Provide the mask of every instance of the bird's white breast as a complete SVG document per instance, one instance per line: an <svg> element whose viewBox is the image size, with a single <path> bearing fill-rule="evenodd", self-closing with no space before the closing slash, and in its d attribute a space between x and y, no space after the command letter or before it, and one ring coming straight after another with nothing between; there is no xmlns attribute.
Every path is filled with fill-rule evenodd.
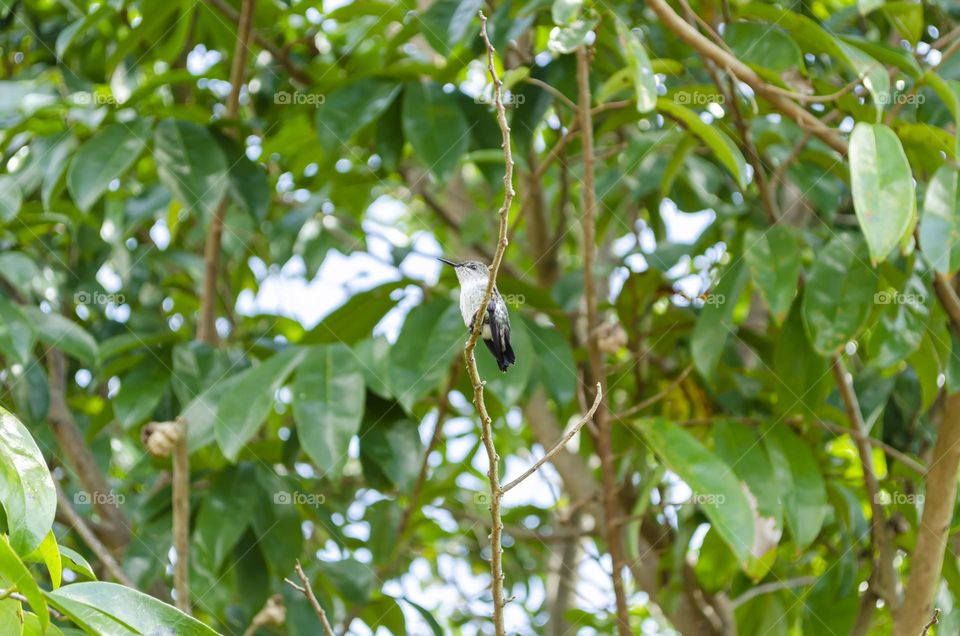
<svg viewBox="0 0 960 636"><path fill-rule="evenodd" d="M486 285L487 281L482 279L477 281L466 281L462 283L459 304L462 317L468 329L483 299L486 289ZM485 327L482 336L489 339L489 327Z"/></svg>

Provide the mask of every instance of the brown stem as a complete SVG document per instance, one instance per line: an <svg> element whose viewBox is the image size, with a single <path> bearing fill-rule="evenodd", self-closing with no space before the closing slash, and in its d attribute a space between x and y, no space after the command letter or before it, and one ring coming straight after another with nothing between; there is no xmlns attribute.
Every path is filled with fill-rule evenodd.
<svg viewBox="0 0 960 636"><path fill-rule="evenodd" d="M97 557L111 577L123 585L136 590L136 586L126 574L108 549L98 538L75 509L57 482L56 487L58 502L58 511Z"/></svg>
<svg viewBox="0 0 960 636"><path fill-rule="evenodd" d="M474 352L482 330L483 318L493 294L498 273L508 241L508 214L514 195L512 180L514 166L510 138L510 131L502 99L502 82L497 75L494 64L495 50L487 34L487 18L480 11L481 35L486 48L488 70L494 85L494 98L498 124L501 129L505 164L503 204L499 210L499 238L484 296L473 322L473 328L468 339L464 353L468 372L474 391L473 402L481 420L481 435L488 459L488 477L491 493L490 509L492 524L490 536L491 548L491 589L493 601L493 619L496 636L505 636L502 556L501 538L503 527L500 512L500 506L503 493L500 487L498 472L499 459L494 444L491 419L487 411L483 396L484 384L477 368Z"/></svg>
<svg viewBox="0 0 960 636"><path fill-rule="evenodd" d="M871 509L873 545L877 552L877 593L886 603L895 616L899 608L899 601L895 592L896 582L893 565L894 551L884 511L879 498L879 485L874 471L871 447L865 440L867 432L851 379L846 371L839 355L834 355L832 362L832 368L851 428L858 433L854 437L861 462L865 488Z"/></svg>
<svg viewBox="0 0 960 636"><path fill-rule="evenodd" d="M288 579L284 580L295 589L303 594L307 599L321 623L322 628L325 636L334 636L334 632L327 618L326 613L318 601L313 591L309 580L302 568L298 559L295 564L295 571L302 584L301 586Z"/></svg>
<svg viewBox="0 0 960 636"><path fill-rule="evenodd" d="M893 634L914 636L920 634L925 622L931 615L933 600L940 581L945 550L957 492L957 468L960 463L960 392L947 396L937 439L925 484L926 485L922 516L917 531L917 535L903 607L895 619Z"/></svg>
<svg viewBox="0 0 960 636"><path fill-rule="evenodd" d="M66 401L66 361L62 353L54 348L47 352L50 404L47 418L59 446L63 452L68 466L73 470L88 493L101 520L101 538L113 549L120 550L128 544L130 539L129 526L119 508L111 503L115 498L107 496L112 492L69 408Z"/></svg>
<svg viewBox="0 0 960 636"><path fill-rule="evenodd" d="M588 347L592 380L597 383L596 392L601 393L605 384L603 356L597 337L598 316L594 269L596 233L596 197L594 183L593 124L591 110L591 95L589 81L589 54L584 45L577 49L577 81L578 85L580 124L582 140L583 178L582 194L583 200L582 231L583 237L583 260L588 332ZM601 462L604 491L604 506L610 555L612 560L612 578L616 601L618 630L621 635L632 634L630 626L622 574L625 565L621 531L612 521L620 516L618 512L617 489L613 459L612 443L606 404L600 396L595 407L595 421L598 431L598 451Z"/></svg>

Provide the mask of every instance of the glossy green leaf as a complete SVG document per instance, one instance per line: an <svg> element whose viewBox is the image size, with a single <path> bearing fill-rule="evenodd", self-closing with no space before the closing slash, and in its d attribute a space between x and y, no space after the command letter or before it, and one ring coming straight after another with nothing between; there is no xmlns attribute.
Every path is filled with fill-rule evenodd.
<svg viewBox="0 0 960 636"><path fill-rule="evenodd" d="M849 152L853 201L857 217L869 247L871 260L875 263L883 261L911 229L916 213L916 199L910 166L899 140L891 129L881 124L858 123L852 132Z"/></svg>
<svg viewBox="0 0 960 636"><path fill-rule="evenodd" d="M404 91L402 111L402 123L404 136L410 143L421 164L440 179L445 180L451 176L469 147L471 126L460 108L456 95L447 92L436 82L415 82L407 84Z"/></svg>
<svg viewBox="0 0 960 636"><path fill-rule="evenodd" d="M56 507L56 494L51 476L44 458L29 432L16 417L0 407L0 500L6 513L10 541L18 554L26 554L37 548L51 530Z"/></svg>
<svg viewBox="0 0 960 636"><path fill-rule="evenodd" d="M482 5L482 0L435 0L424 14L418 19L422 34L434 49L443 56L449 55L452 49L465 41L468 33L471 29L471 25L479 26L478 12Z"/></svg>
<svg viewBox="0 0 960 636"><path fill-rule="evenodd" d="M589 33L595 28L599 21L597 17L588 14L575 20L567 26L552 28L547 45L549 51L555 55L561 55L571 53L584 43Z"/></svg>
<svg viewBox="0 0 960 636"><path fill-rule="evenodd" d="M343 344L331 344L311 347L306 350L304 360L299 366L293 388L294 398L294 416L297 426L297 434L304 451L316 465L322 467L323 474L332 479L339 477L347 458L347 452L351 439L359 430L365 403L365 383L362 370L353 351Z"/></svg>
<svg viewBox="0 0 960 636"><path fill-rule="evenodd" d="M83 577L93 580L97 578L90 564L84 557L74 550L65 546L58 546L63 566Z"/></svg>
<svg viewBox="0 0 960 636"><path fill-rule="evenodd" d="M35 581L30 571L18 556L17 552L25 553L21 550L16 550L11 544L12 538L0 534L0 578L5 583L4 587L8 590L14 588L25 597L37 615L42 627L46 629L49 621L44 594ZM10 512L8 508L8 524L10 517ZM4 502L6 508L6 500Z"/></svg>
<svg viewBox="0 0 960 636"><path fill-rule="evenodd" d="M793 306L784 323L774 350L773 378L774 388L778 398L777 410L785 415L796 413L806 416L813 414L829 393L833 386L833 378L827 358L823 357L813 348L804 325L802 314L803 301L801 297Z"/></svg>
<svg viewBox="0 0 960 636"><path fill-rule="evenodd" d="M243 372L241 377L225 390L220 398L214 429L217 442L226 457L235 461L240 452L257 432L274 404L276 392L283 386L287 378L301 361L303 356L303 349L291 348L281 352Z"/></svg>
<svg viewBox="0 0 960 636"><path fill-rule="evenodd" d="M776 425L763 435L762 440L769 455L783 500L786 524L798 549L803 550L815 540L820 531L829 509L821 470L809 446L786 426Z"/></svg>
<svg viewBox="0 0 960 636"><path fill-rule="evenodd" d="M77 150L70 164L67 174L67 188L77 207L87 212L107 190L111 183L122 176L135 162L146 146L152 124L150 120L141 118L128 122L113 124L85 143Z"/></svg>
<svg viewBox="0 0 960 636"><path fill-rule="evenodd" d="M360 453L365 475L374 483L385 481L387 486L394 486L403 491L408 491L417 478L422 457L422 447L417 426L414 421L404 418L388 421L379 418L375 423L365 422L360 434Z"/></svg>
<svg viewBox="0 0 960 636"><path fill-rule="evenodd" d="M802 52L796 42L784 31L770 24L746 22L737 22L725 26L723 37L738 58L744 62L764 67L779 73L794 68L803 68Z"/></svg>
<svg viewBox="0 0 960 636"><path fill-rule="evenodd" d="M372 593L375 581L375 575L370 566L354 559L346 559L339 561L319 561L318 566L323 575L337 591L341 595L351 604L363 604L368 601Z"/></svg>
<svg viewBox="0 0 960 636"><path fill-rule="evenodd" d="M551 16L554 23L558 25L563 25L568 23L578 16L583 6L583 0L553 0L551 7Z"/></svg>
<svg viewBox="0 0 960 636"><path fill-rule="evenodd" d="M803 300L803 319L811 344L818 353L829 357L850 340L858 335L873 307L878 278L867 262L866 246L862 240L851 235L844 234L836 237L817 253L817 259L808 279Z"/></svg>
<svg viewBox="0 0 960 636"><path fill-rule="evenodd" d="M869 339L866 344L866 353L871 364L879 368L890 367L905 359L919 347L926 331L929 318L929 311L926 304L929 293L919 278L915 276L906 279L899 287L888 286L875 294L875 298L880 310L879 319L871 329Z"/></svg>
<svg viewBox="0 0 960 636"><path fill-rule="evenodd" d="M732 468L709 450L696 438L667 420L657 419L643 422L641 430L647 440L666 465L684 481L688 484L711 524L731 549L743 566L748 562L754 539L754 517L749 503Z"/></svg>
<svg viewBox="0 0 960 636"><path fill-rule="evenodd" d="M645 113L652 111L656 107L657 95L657 83L646 51L638 35L624 24L620 19L616 18L617 34L624 52L635 90L636 106L638 112Z"/></svg>
<svg viewBox="0 0 960 636"><path fill-rule="evenodd" d="M159 177L171 192L189 212L207 219L212 215L226 192L229 182L227 161L219 144L205 127L190 122L171 119L165 119L158 124L154 136L154 156Z"/></svg>
<svg viewBox="0 0 960 636"><path fill-rule="evenodd" d="M28 319L19 306L0 297L0 349L8 363L16 363L22 365L28 364L36 339L36 335Z"/></svg>
<svg viewBox="0 0 960 636"><path fill-rule="evenodd" d="M214 636L218 633L177 609L141 592L114 583L102 582L82 582L65 586L54 592L46 592L45 596L52 605L69 617L80 616L83 622L92 627L91 633L118 634L164 634L170 632L182 636Z"/></svg>
<svg viewBox="0 0 960 636"><path fill-rule="evenodd" d="M952 275L960 268L960 170L944 164L931 178L925 194L920 224L920 244L923 249L923 257L934 269L943 274Z"/></svg>
<svg viewBox="0 0 960 636"><path fill-rule="evenodd" d="M698 372L705 377L711 377L723 353L724 344L731 333L734 333L733 315L736 303L742 293L747 281L747 270L743 263L738 261L720 273L720 277L714 289L710 291L701 310L691 338L691 353Z"/></svg>
<svg viewBox="0 0 960 636"><path fill-rule="evenodd" d="M62 576L62 563L60 551L52 529L38 547L39 554L46 566L54 590L60 587Z"/></svg>
<svg viewBox="0 0 960 636"><path fill-rule="evenodd" d="M752 280L763 296L776 322L782 323L796 294L798 278L801 271L801 256L797 240L789 228L782 225L775 225L765 231L748 230L744 236L744 255Z"/></svg>
<svg viewBox="0 0 960 636"><path fill-rule="evenodd" d="M736 144L725 134L716 127L706 123L693 111L672 100L664 98L657 98L657 110L677 121L695 135L708 146L718 160L731 174L741 189L746 188L746 178L747 172L745 159Z"/></svg>

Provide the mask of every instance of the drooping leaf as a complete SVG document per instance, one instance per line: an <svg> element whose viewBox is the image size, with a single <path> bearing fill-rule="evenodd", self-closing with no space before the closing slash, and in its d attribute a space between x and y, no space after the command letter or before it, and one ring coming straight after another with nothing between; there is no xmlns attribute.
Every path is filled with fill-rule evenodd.
<svg viewBox="0 0 960 636"><path fill-rule="evenodd" d="M235 460L248 441L255 435L275 402L275 394L283 385L287 378L302 359L303 349L290 348L274 355L267 360L243 372L241 377L229 386L220 397L214 428L215 436L218 444L228 459Z"/></svg>
<svg viewBox="0 0 960 636"><path fill-rule="evenodd" d="M26 554L37 548L51 530L56 507L56 491L45 460L29 432L17 418L4 409L0 408L0 500L6 513L10 542L18 554Z"/></svg>
<svg viewBox="0 0 960 636"><path fill-rule="evenodd" d="M737 262L722 272L715 289L711 291L700 313L691 338L691 351L697 371L705 377L711 377L723 353L723 345L734 328L732 320L735 306L747 282L747 270L742 262Z"/></svg>
<svg viewBox="0 0 960 636"><path fill-rule="evenodd" d="M910 166L899 140L891 129L881 124L874 125L860 122L856 125L851 136L849 156L850 160L852 192L855 211L869 248L871 260L875 263L883 261L911 229L916 213L916 199Z"/></svg>
<svg viewBox="0 0 960 636"><path fill-rule="evenodd" d="M803 301L803 319L811 343L816 351L824 356L829 356L858 334L873 307L877 277L866 261L868 257L863 240L848 234L844 234L836 237L817 253L817 258L806 285Z"/></svg>
<svg viewBox="0 0 960 636"><path fill-rule="evenodd" d="M828 512L827 497L821 470L809 446L784 425L774 425L762 438L770 458L783 500L786 524L798 549L803 550L812 543L819 533Z"/></svg>
<svg viewBox="0 0 960 636"><path fill-rule="evenodd" d="M146 359L122 379L120 388L112 402L115 415L124 430L129 430L142 424L150 418L166 392L170 383L171 373L164 362L156 358L155 354L149 353Z"/></svg>
<svg viewBox="0 0 960 636"><path fill-rule="evenodd" d="M310 347L306 351L304 359L299 366L293 388L294 398L294 416L297 426L297 434L304 451L327 478L334 479L338 478L347 458L347 450L351 439L358 431L362 420L365 401L365 383L362 370L353 351L342 343Z"/></svg>
<svg viewBox="0 0 960 636"><path fill-rule="evenodd" d="M8 590L15 589L24 596L35 611L42 627L45 631L49 621L44 594L35 581L30 571L21 560L17 552L25 553L11 545L12 538L0 534L0 579L5 582L4 588Z"/></svg>
<svg viewBox="0 0 960 636"><path fill-rule="evenodd" d="M745 159L739 149L730 138L716 127L706 123L693 111L672 100L664 98L657 98L657 110L679 122L708 146L717 159L729 171L740 188L745 188L747 171Z"/></svg>
<svg viewBox="0 0 960 636"><path fill-rule="evenodd" d="M94 137L83 144L74 155L67 173L67 187L77 207L87 212L107 190L111 183L122 176L133 164L146 146L152 124L151 120L139 118L129 122L113 124Z"/></svg>
<svg viewBox="0 0 960 636"><path fill-rule="evenodd" d="M365 78L343 86L332 92L317 109L315 117L316 127L321 146L327 155L333 155L343 145L349 142L353 135L379 118L392 103L400 91L401 85L388 79Z"/></svg>
<svg viewBox="0 0 960 636"><path fill-rule="evenodd" d="M781 73L790 69L803 67L802 52L797 44L789 34L772 25L749 22L737 22L725 26L723 38L741 61L764 67L776 72Z"/></svg>
<svg viewBox="0 0 960 636"><path fill-rule="evenodd" d="M21 310L31 322L40 341L49 346L60 350L91 368L97 364L98 356L98 347L95 339L76 323L58 314L45 312L36 307L22 305Z"/></svg>
<svg viewBox="0 0 960 636"><path fill-rule="evenodd" d="M616 17L616 26L619 39L624 52L635 90L637 112L644 113L652 111L656 107L657 93L657 83L646 51L638 35L624 24L620 19Z"/></svg>
<svg viewBox="0 0 960 636"><path fill-rule="evenodd" d="M466 40L466 36L471 29L471 24L479 25L478 12L482 5L482 0L435 0L428 9L419 19L422 26L422 34L433 48L443 56L449 56L453 48Z"/></svg>
<svg viewBox="0 0 960 636"><path fill-rule="evenodd" d="M960 171L953 167L944 165L933 174L925 192L920 228L920 244L923 250L923 256L930 265L940 273L952 276L960 267Z"/></svg>
<svg viewBox="0 0 960 636"><path fill-rule="evenodd" d="M741 564L745 566L748 562L754 539L754 518L749 502L743 492L734 470L691 435L667 420L655 419L641 423L644 436L667 466L688 484L714 528L731 549Z"/></svg>
<svg viewBox="0 0 960 636"><path fill-rule="evenodd" d="M822 356L813 348L804 325L802 314L802 297L793 306L782 328L774 350L774 369L773 380L778 398L778 410L784 414L800 413L805 416L812 414L828 395L833 385L833 381L828 360Z"/></svg>
<svg viewBox="0 0 960 636"><path fill-rule="evenodd" d="M7 175L0 175L0 222L8 223L17 217L23 202L23 195L19 185L14 177Z"/></svg>

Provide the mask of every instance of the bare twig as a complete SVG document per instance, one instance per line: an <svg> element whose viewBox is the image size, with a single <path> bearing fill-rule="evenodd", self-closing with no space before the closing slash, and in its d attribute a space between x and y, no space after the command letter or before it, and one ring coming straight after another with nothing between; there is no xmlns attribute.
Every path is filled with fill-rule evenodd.
<svg viewBox="0 0 960 636"><path fill-rule="evenodd" d="M107 548L97 537L84 520L76 511L57 482L56 487L58 502L58 510L66 519L70 525L98 558L112 578L129 588L136 589L136 585L126 574Z"/></svg>
<svg viewBox="0 0 960 636"><path fill-rule="evenodd" d="M925 624L920 633L920 636L926 636L929 632L930 628L935 625L939 624L939 617L941 610L938 608L934 608L933 613L929 621Z"/></svg>
<svg viewBox="0 0 960 636"><path fill-rule="evenodd" d="M510 131L503 103L502 82L495 71L494 58L495 50L487 34L487 18L480 11L481 35L487 51L487 67L494 85L494 98L498 124L501 130L505 163L503 204L499 210L499 238L485 293L473 322L473 328L466 345L464 353L468 372L474 391L473 402L481 421L481 435L488 459L488 476L491 492L491 502L490 509L492 524L490 536L491 546L491 589L493 601L493 619L496 636L505 636L502 556L501 538L503 527L500 512L500 505L503 494L499 484L498 469L499 460L494 444L491 418L488 414L484 400L484 383L479 374L474 354L482 329L484 316L494 291L497 276L508 241L508 214L514 195L512 179L514 166L510 138Z"/></svg>
<svg viewBox="0 0 960 636"><path fill-rule="evenodd" d="M303 585L298 585L289 579L285 579L286 582L306 597L318 618L322 626L325 636L335 636L332 627L327 618L326 613L318 601L313 591L309 580L302 569L299 559L295 564L295 572Z"/></svg>
<svg viewBox="0 0 960 636"><path fill-rule="evenodd" d="M596 232L596 197L594 181L593 125L591 109L592 101L589 80L589 52L584 45L577 49L577 75L580 123L582 140L583 176L582 198L584 210L581 219L583 242L583 262L588 331L590 335L588 342L590 373L600 392L605 381L603 354L599 346L597 325L599 324L594 271ZM619 517L611 435L605 404L601 397L600 404L594 407L596 424L598 431L598 452L600 456L604 491L604 508L608 541L612 564L612 579L616 601L618 630L621 636L631 633L622 574L625 565L621 530L612 521Z"/></svg>
<svg viewBox="0 0 960 636"><path fill-rule="evenodd" d="M262 609L256 614L247 628L244 632L242 636L253 636L262 627L270 625L275 625L279 626L284 624L286 619L286 609L283 603L283 597L278 594L270 596Z"/></svg>
<svg viewBox="0 0 960 636"><path fill-rule="evenodd" d="M553 448L548 451L545 455L526 471L518 477L505 485L501 489L501 493L505 493L515 487L536 472L544 464L552 459L580 430L586 423L592 419L600 404L603 396L601 384L598 382L596 388L596 395L593 404L590 409L573 428L562 437Z"/></svg>
<svg viewBox="0 0 960 636"><path fill-rule="evenodd" d="M877 582L878 594L885 602L895 615L900 605L895 590L896 583L893 565L894 552L884 512L879 497L879 488L873 465L873 460L870 446L864 439L867 434L866 428L852 382L839 355L834 355L832 362L832 368L851 428L858 433L854 438L858 449L864 480L864 485L871 509L873 543L877 553Z"/></svg>
<svg viewBox="0 0 960 636"><path fill-rule="evenodd" d="M654 395L640 402L617 415L617 419L624 419L637 413L649 407L663 399L675 389L683 382L693 369L693 365L688 365L669 385Z"/></svg>

